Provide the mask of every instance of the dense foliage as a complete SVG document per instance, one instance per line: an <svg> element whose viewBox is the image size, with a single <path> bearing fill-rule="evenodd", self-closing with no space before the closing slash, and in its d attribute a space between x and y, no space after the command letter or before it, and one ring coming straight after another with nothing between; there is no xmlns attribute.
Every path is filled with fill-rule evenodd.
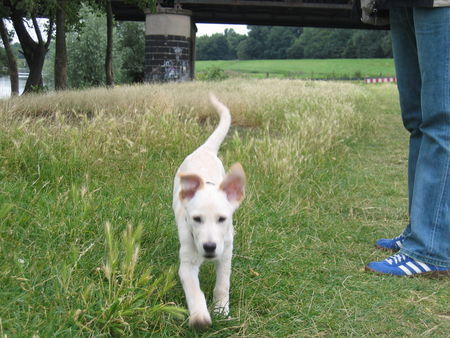
<svg viewBox="0 0 450 338"><path fill-rule="evenodd" d="M98 13L90 13L86 7L85 9L83 25L77 30L69 33L67 36L68 62L68 84L69 88L81 88L105 85L105 77L104 66L106 39L106 27L104 24L104 17ZM140 22L118 22L115 24L114 37L114 45L113 60L115 76L117 83L129 83L142 82L144 69L144 24ZM46 64L45 73L45 82L51 89L53 86L53 59L54 49L52 49Z"/></svg>
<svg viewBox="0 0 450 338"><path fill-rule="evenodd" d="M338 58L383 58L392 56L390 37L389 31L380 31L337 29L309 28L258 26L249 26L249 36L238 34L233 30L226 30L224 34L217 33L210 36L202 36L197 39L197 60L223 60L238 59L242 60L255 59L300 59L304 58L313 59Z"/></svg>
<svg viewBox="0 0 450 338"><path fill-rule="evenodd" d="M54 64L54 86L56 90L63 90L71 86L70 82L76 82L76 86L91 85L102 85L113 86L115 81L115 59L113 55L114 42L114 18L111 0L16 0L12 1L6 0L0 3L0 35L6 51L11 82L12 93L18 93L18 75L16 57L11 50L8 35L15 34L20 42L21 52L25 58L29 69L29 73L23 93L31 92L44 89L44 67L47 62L49 49L54 48L53 58ZM106 36L104 47L102 44L104 40L100 38L82 42L86 48L79 54L86 57L80 61L76 60L75 72L82 77L69 79L69 63L75 60L69 61L70 53L68 49L68 33L79 33L85 27L89 27L95 31L90 35L102 34ZM101 52L97 47L103 47L105 51L104 57L102 62L105 73L104 82L95 70L101 68L96 64L87 64L86 68L95 68L93 72L83 72L82 67L77 68L93 58L97 60ZM156 10L156 0L126 0L127 4L138 6L142 9ZM86 20L84 13L98 12L103 14L105 23L98 22L95 26L90 26L93 20ZM12 23L13 31L5 24L5 20ZM45 24L40 23L37 18L46 18ZM77 34L76 38L79 42L83 34ZM51 47L53 38L55 47ZM77 54L78 50L73 51Z"/></svg>

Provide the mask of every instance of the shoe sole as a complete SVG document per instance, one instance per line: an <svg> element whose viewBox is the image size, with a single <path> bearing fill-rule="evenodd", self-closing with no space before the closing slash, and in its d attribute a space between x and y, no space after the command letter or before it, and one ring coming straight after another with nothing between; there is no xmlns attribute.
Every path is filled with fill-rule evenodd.
<svg viewBox="0 0 450 338"><path fill-rule="evenodd" d="M431 278L450 277L450 270L442 271L432 271L420 273L418 273L410 275L398 275L387 273L383 273L375 270L366 265L365 267L365 271L374 273L378 275L388 276L403 277L414 277L423 276Z"/></svg>
<svg viewBox="0 0 450 338"><path fill-rule="evenodd" d="M397 252L401 249L394 249L388 248L375 244L375 247L378 249L380 249L384 251Z"/></svg>

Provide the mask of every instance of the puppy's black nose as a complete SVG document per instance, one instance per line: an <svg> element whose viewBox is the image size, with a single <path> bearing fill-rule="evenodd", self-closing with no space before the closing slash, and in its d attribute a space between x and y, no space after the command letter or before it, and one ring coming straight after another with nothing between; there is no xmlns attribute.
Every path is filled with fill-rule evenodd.
<svg viewBox="0 0 450 338"><path fill-rule="evenodd" d="M216 248L216 243L212 242L208 242L203 244L203 247L206 253L214 253L214 252Z"/></svg>

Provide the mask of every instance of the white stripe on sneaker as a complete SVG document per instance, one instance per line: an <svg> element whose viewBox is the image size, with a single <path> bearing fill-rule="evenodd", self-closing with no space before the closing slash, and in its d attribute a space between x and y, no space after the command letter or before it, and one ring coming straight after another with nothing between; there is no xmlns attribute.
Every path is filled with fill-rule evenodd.
<svg viewBox="0 0 450 338"><path fill-rule="evenodd" d="M422 273L422 271L415 265L414 264L414 263L410 261L411 262L407 262L406 265L407 265L411 268L417 273Z"/></svg>
<svg viewBox="0 0 450 338"><path fill-rule="evenodd" d="M427 272L431 271L431 270L428 265L427 265L424 263L417 261L415 262L418 264Z"/></svg>
<svg viewBox="0 0 450 338"><path fill-rule="evenodd" d="M404 273L405 271L406 275L412 275L412 272L407 268L403 265L401 265L397 267L400 268Z"/></svg>
<svg viewBox="0 0 450 338"><path fill-rule="evenodd" d="M400 241L396 241L396 245L401 248L403 247L401 246L403 246L401 241L399 240Z"/></svg>

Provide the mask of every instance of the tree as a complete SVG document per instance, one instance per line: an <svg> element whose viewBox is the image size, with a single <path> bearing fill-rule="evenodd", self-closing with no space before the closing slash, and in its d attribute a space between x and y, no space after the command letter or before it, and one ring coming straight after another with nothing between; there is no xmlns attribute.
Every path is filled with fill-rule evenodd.
<svg viewBox="0 0 450 338"><path fill-rule="evenodd" d="M113 56L113 30L114 20L111 3L111 0L86 0L85 4L90 7L95 11L99 10L106 13L106 37L107 35L106 44L106 50L104 62L104 67L106 82L106 86L113 86L114 84ZM127 2L135 3L139 0L130 0Z"/></svg>
<svg viewBox="0 0 450 338"><path fill-rule="evenodd" d="M68 33L67 38L68 60L68 85L72 88L76 88L105 85L105 77L104 64L106 48L106 28L104 18L99 12L93 12L92 8L82 7L81 14L83 18L83 25L77 30Z"/></svg>
<svg viewBox="0 0 450 338"><path fill-rule="evenodd" d="M114 20L111 3L111 0L86 0L85 2L90 5L104 10L106 14L106 25L107 29L106 32L107 36L106 45L105 63L106 85L109 86L114 86L114 78L113 55L113 32ZM133 4L137 6L142 9L149 9L154 12L156 9L156 4L157 0L125 0L126 3Z"/></svg>
<svg viewBox="0 0 450 338"><path fill-rule="evenodd" d="M111 4L111 0L105 0L105 7L107 23L107 39L106 54L105 61L106 83L107 86L114 86L113 59L113 16Z"/></svg>
<svg viewBox="0 0 450 338"><path fill-rule="evenodd" d="M249 31L248 34L247 43L242 46L239 46L240 54L244 51L244 58L251 59L264 59L264 56L266 47L266 43L265 41L270 29L270 26L248 26Z"/></svg>
<svg viewBox="0 0 450 338"><path fill-rule="evenodd" d="M327 29L305 28L302 35L294 42L295 49L291 47L290 51L291 54L301 52L304 58L314 59L335 58L342 58L347 44L352 35L352 31L343 29Z"/></svg>
<svg viewBox="0 0 450 338"><path fill-rule="evenodd" d="M296 27L248 26L249 30L248 37L240 42L237 48L238 59L286 59L289 49L297 38L302 34L303 29Z"/></svg>
<svg viewBox="0 0 450 338"><path fill-rule="evenodd" d="M271 27L268 31L265 40L265 46L263 56L267 59L287 59L287 51L294 42L296 38L300 36L302 32L302 28L290 27Z"/></svg>
<svg viewBox="0 0 450 338"><path fill-rule="evenodd" d="M57 90L64 90L67 86L68 67L67 50L66 35L68 31L76 30L80 28L81 17L80 16L80 11L83 4L84 0L53 0L53 2L49 2L48 6L56 13L55 18L56 27L55 48L54 78L55 88Z"/></svg>
<svg viewBox="0 0 450 338"><path fill-rule="evenodd" d="M246 39L247 37L246 35L240 34L239 34L233 30L235 29L225 29L224 34L228 42L229 54L229 59L237 59L237 48L240 42Z"/></svg>
<svg viewBox="0 0 450 338"><path fill-rule="evenodd" d="M237 55L240 60L256 59L261 58L262 51L264 47L262 43L256 39L251 37L248 37L248 38L240 42L237 48Z"/></svg>
<svg viewBox="0 0 450 338"><path fill-rule="evenodd" d="M9 77L10 75L11 89L11 95L14 96L19 94L19 85L18 70L16 58L10 44L10 35L7 29L3 19L0 18L0 33L5 50L8 67Z"/></svg>
<svg viewBox="0 0 450 338"><path fill-rule="evenodd" d="M55 49L55 69L54 73L55 89L58 90L62 90L66 89L67 85L67 58L66 35L66 15L67 7L66 9L67 1L65 0L56 0L56 26Z"/></svg>
<svg viewBox="0 0 450 338"><path fill-rule="evenodd" d="M9 73L7 68L8 62L5 49L2 47L0 47L0 76L8 75ZM6 70L5 68L6 66Z"/></svg>
<svg viewBox="0 0 450 338"><path fill-rule="evenodd" d="M377 58L392 57L392 50L391 45L390 36L389 32L383 31L369 31L361 30L354 33L349 40L345 52L345 57L362 58Z"/></svg>
<svg viewBox="0 0 450 338"><path fill-rule="evenodd" d="M216 33L211 36L202 36L198 38L197 51L197 58L200 60L223 60L230 59L230 52L229 45L227 39L224 35L220 33Z"/></svg>
<svg viewBox="0 0 450 338"><path fill-rule="evenodd" d="M50 10L49 4L51 0L41 0L31 1L19 0L15 1L5 0L0 4L2 13L7 13L10 17L16 33L21 45L23 54L25 58L30 71L25 87L24 93L30 92L35 88L43 88L42 71L45 59L52 37L54 26L53 14ZM49 21L42 32L37 19L37 14L49 16ZM37 40L36 42L31 36L27 26L31 26L34 30ZM47 36L45 40L43 36L44 31Z"/></svg>
<svg viewBox="0 0 450 338"><path fill-rule="evenodd" d="M321 59L330 58L330 49L328 45L327 45L331 39L332 30L328 29L319 29L310 28L306 29L300 38L300 43L304 46L303 48L304 58L311 59Z"/></svg>
<svg viewBox="0 0 450 338"><path fill-rule="evenodd" d="M145 44L145 33L144 24L141 22L119 22L117 25L117 50L120 55L120 71L118 75L118 81L125 83L135 83L144 81L144 66Z"/></svg>
<svg viewBox="0 0 450 338"><path fill-rule="evenodd" d="M300 37L294 41L290 47L286 50L286 54L288 59L300 59L304 58L304 45L300 39Z"/></svg>

